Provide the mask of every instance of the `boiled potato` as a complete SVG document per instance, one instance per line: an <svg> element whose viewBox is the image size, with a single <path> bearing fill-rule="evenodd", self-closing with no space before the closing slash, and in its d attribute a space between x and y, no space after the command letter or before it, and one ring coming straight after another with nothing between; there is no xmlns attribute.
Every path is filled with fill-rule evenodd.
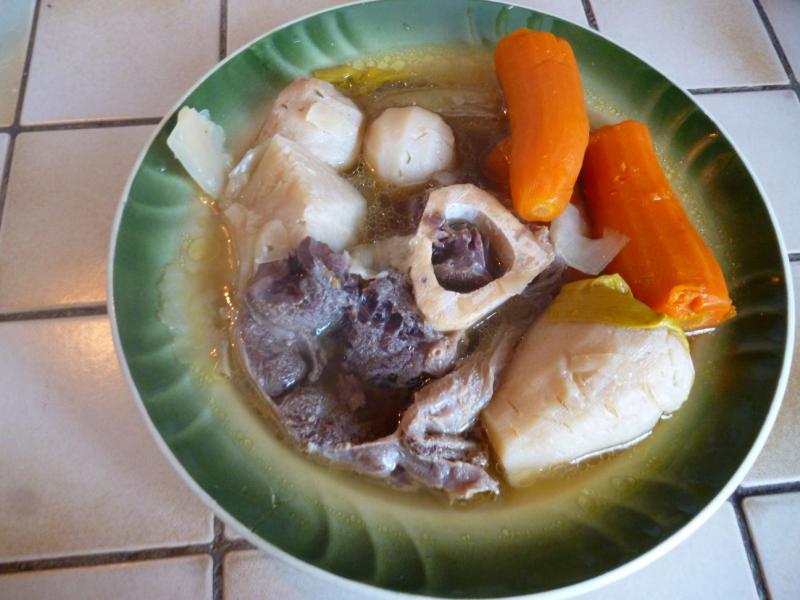
<svg viewBox="0 0 800 600"><path fill-rule="evenodd" d="M694 379L694 369L685 336L676 327L654 326L647 328L628 327L606 322L567 322L552 318L553 305L525 334L504 374L499 389L482 415L486 431L511 485L525 485L544 470L632 442L651 431L662 416L678 409L688 397ZM639 317L645 312L634 306L638 313L621 314L622 318ZM564 314L579 314L572 304ZM617 316L606 313L601 319L613 320Z"/></svg>
<svg viewBox="0 0 800 600"><path fill-rule="evenodd" d="M364 156L366 161L380 179L399 186L413 185L425 182L438 172L450 168L455 161L454 138L452 130L438 114L419 107L411 106L407 107L386 109L367 129L364 142Z"/></svg>
<svg viewBox="0 0 800 600"><path fill-rule="evenodd" d="M280 92L272 106L259 136L259 141L263 141L277 134L296 142L322 161L339 170L353 166L360 152L363 116L354 102L345 96L329 83L318 79L301 78L294 81Z"/></svg>
<svg viewBox="0 0 800 600"><path fill-rule="evenodd" d="M226 214L241 239L251 240L253 247L240 252L240 256L251 258L255 264L283 258L307 236L328 244L334 251L341 252L355 241L366 216L366 201L358 191L328 165L317 158L300 145L277 134L267 142L262 156L253 171L237 202L226 210Z"/></svg>

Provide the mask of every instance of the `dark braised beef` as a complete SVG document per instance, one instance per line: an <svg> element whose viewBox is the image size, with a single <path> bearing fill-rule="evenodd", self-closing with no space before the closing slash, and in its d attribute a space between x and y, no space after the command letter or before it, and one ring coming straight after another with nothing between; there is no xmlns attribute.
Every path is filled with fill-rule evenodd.
<svg viewBox="0 0 800 600"><path fill-rule="evenodd" d="M349 259L347 255L334 253L327 245L306 237L287 259L260 265L253 278L245 295L245 306L239 323L247 369L260 389L272 397L279 396L305 379L315 382L319 378L325 365L326 359L317 335L340 321L347 308L354 303L357 296L357 279L348 273Z"/></svg>
<svg viewBox="0 0 800 600"><path fill-rule="evenodd" d="M283 397L277 406L277 412L279 419L289 435L296 441L303 445L308 452L316 453L322 448L344 444L359 444L374 438L370 421L359 421L354 418L354 411L345 398L328 394L319 387L312 384L302 384L292 390Z"/></svg>
<svg viewBox="0 0 800 600"><path fill-rule="evenodd" d="M416 306L407 277L393 269L385 276L370 281L362 290L357 302L350 307L341 334L345 342L344 367L367 383L381 387L410 388L419 384L425 376L440 377L451 368L457 356L457 338L445 335L428 325Z"/></svg>
<svg viewBox="0 0 800 600"><path fill-rule="evenodd" d="M305 451L356 472L384 479L398 488L426 487L443 491L453 500L468 499L481 492L498 493L498 483L488 474L488 444L475 425L480 412L492 397L497 381L521 332L557 291L563 266L554 265L526 290L532 313L515 328L501 327L486 350L473 353L452 370L459 338L441 334L427 325L416 307L407 278L397 271L365 283L359 292L357 279L348 273L348 255L334 253L325 245L308 238L286 260L261 266L252 280L239 321L239 331L246 367L287 436ZM341 321L343 325L333 339L345 341L343 355L331 354L332 367L320 382L327 358L320 342ZM419 385L425 376L437 376L410 396L408 388Z"/></svg>
<svg viewBox="0 0 800 600"><path fill-rule="evenodd" d="M443 491L452 499L468 499L477 494L487 492L498 493L498 484L486 471L489 456L487 443L474 429L479 414L492 397L497 381L522 330L506 328L498 333L490 349L468 357L454 370L440 379L433 380L416 392L411 406L403 413L397 430L390 435L367 443L328 443L314 446L313 452L333 462L347 466L360 473L387 479L396 486L410 486L421 485ZM295 438L300 443L308 446L306 440Z"/></svg>
<svg viewBox="0 0 800 600"><path fill-rule="evenodd" d="M325 362L316 337L299 334L291 334L268 324L259 323L248 313L241 318L240 333L244 351L243 353L247 369L257 386L267 394L273 397L279 396L310 375L318 377Z"/></svg>
<svg viewBox="0 0 800 600"><path fill-rule="evenodd" d="M261 264L254 275L246 295L246 302L256 320L269 323L273 326L292 332L319 333L339 321L347 308L354 300L357 290L357 279L347 273L350 265L348 254L335 253L325 244L306 237L287 259Z"/></svg>
<svg viewBox="0 0 800 600"><path fill-rule="evenodd" d="M484 238L476 226L469 223L453 223L445 222L440 225L434 241L432 259L435 274L440 284L446 289L464 293L473 291L486 285L496 278L495 271L490 250L489 240Z"/></svg>

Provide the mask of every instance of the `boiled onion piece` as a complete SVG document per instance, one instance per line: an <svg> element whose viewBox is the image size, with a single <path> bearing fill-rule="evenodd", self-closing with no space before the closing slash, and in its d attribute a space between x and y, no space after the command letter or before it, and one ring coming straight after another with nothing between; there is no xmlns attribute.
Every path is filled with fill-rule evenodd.
<svg viewBox="0 0 800 600"><path fill-rule="evenodd" d="M235 201L246 185L254 168L258 163L263 155L265 144L260 144L248 150L240 160L229 173L224 191L220 200L222 205L226 206L232 202Z"/></svg>
<svg viewBox="0 0 800 600"><path fill-rule="evenodd" d="M599 239L592 239L586 236L586 226L577 207L572 204L568 204L564 212L551 222L550 235L556 251L568 265L584 273L595 275L600 274L626 244L630 240L627 236L611 229L605 229L603 237Z"/></svg>
<svg viewBox="0 0 800 600"><path fill-rule="evenodd" d="M530 282L552 262L554 255L545 227L532 230L521 222L492 195L471 184L460 184L437 189L430 194L417 231L412 240L410 276L417 304L427 320L440 331L450 331L466 329L487 315L508 299L522 292ZM436 276L432 262L433 241L443 221L464 221L475 224L491 245L500 263L502 275L474 291L463 293L443 288Z"/></svg>
<svg viewBox="0 0 800 600"><path fill-rule="evenodd" d="M224 129L210 120L209 110L198 111L189 107L182 107L178 114L176 125L167 139L167 145L192 178L209 196L216 198L220 195L226 180L226 175L232 164L231 157L224 151L225 139Z"/></svg>
<svg viewBox="0 0 800 600"><path fill-rule="evenodd" d="M466 117L492 119L497 119L501 109L502 98L495 90L479 90L464 88L437 88L425 87L408 89L404 88L392 89L382 94L380 98L374 105L374 110L383 110L387 108L413 106L417 106L446 117Z"/></svg>

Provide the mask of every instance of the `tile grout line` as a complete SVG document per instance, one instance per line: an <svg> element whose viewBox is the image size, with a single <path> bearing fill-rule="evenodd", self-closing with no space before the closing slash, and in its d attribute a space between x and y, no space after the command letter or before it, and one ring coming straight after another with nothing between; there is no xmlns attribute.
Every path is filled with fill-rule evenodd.
<svg viewBox="0 0 800 600"><path fill-rule="evenodd" d="M770 495L776 495L800 492L800 481L783 483L755 485L746 487L742 486L737 490L736 495L741 498L745 498Z"/></svg>
<svg viewBox="0 0 800 600"><path fill-rule="evenodd" d="M716 94L752 92L790 90L794 89L791 84L764 84L762 85L725 86L719 87L691 88L687 90L693 95Z"/></svg>
<svg viewBox="0 0 800 600"><path fill-rule="evenodd" d="M768 600L769 596L766 585L766 581L762 569L753 541L752 535L746 520L742 506L742 498L737 490L729 499L734 511L740 535L745 551L751 571L751 573L756 590L760 600Z"/></svg>
<svg viewBox="0 0 800 600"><path fill-rule="evenodd" d="M103 566L173 558L203 555L209 553L210 544L194 544L192 545L163 548L156 548L133 551L125 551L27 560L0 563L0 575L7 575L25 572L34 572L68 568Z"/></svg>
<svg viewBox="0 0 800 600"><path fill-rule="evenodd" d="M60 122L53 122L36 124L20 125L17 129L17 133L86 129L91 129L117 127L149 125L156 125L161 122L162 117L134 117L130 118L108 118L90 119Z"/></svg>
<svg viewBox="0 0 800 600"><path fill-rule="evenodd" d="M789 261L792 262L800 262L800 252L791 253L790 251L789 256Z"/></svg>
<svg viewBox="0 0 800 600"><path fill-rule="evenodd" d="M26 572L37 572L61 569L108 566L140 562L207 555L213 557L213 543L209 543L170 547L159 547L130 551L120 551L103 553L78 555L4 562L0 562L0 576ZM231 552L255 549L247 540L225 541L220 551L223 555Z"/></svg>
<svg viewBox="0 0 800 600"><path fill-rule="evenodd" d="M224 526L221 520L216 516L213 517L214 527L214 537L211 546L212 572L212 600L222 600L223 592L224 556L227 551L226 549L224 535Z"/></svg>
<svg viewBox="0 0 800 600"><path fill-rule="evenodd" d="M100 128L145 125L156 125L161 121L162 117L150 117L112 118L83 119L60 122L48 122L0 127L0 133L7 133L11 135L17 135L21 133L34 132Z"/></svg>
<svg viewBox="0 0 800 600"><path fill-rule="evenodd" d="M41 4L41 0L36 0L31 21L31 26L22 73L20 79L18 97L12 126L7 131L10 136L8 144L6 158L3 166L4 170L0 182L0 229L2 224L6 196L10 178L11 165L16 143L17 130L19 126L24 99L27 89L28 77L31 63Z"/></svg>
<svg viewBox="0 0 800 600"><path fill-rule="evenodd" d="M12 322L38 320L107 315L107 306L104 302L103 304L95 304L66 308L25 311L6 313L0 313L0 323L5 322Z"/></svg>
<svg viewBox="0 0 800 600"><path fill-rule="evenodd" d="M759 0L753 0L754 6L768 35L768 36L789 80L791 89L793 90L800 101L800 84L797 79L776 32L764 8Z"/></svg>
<svg viewBox="0 0 800 600"><path fill-rule="evenodd" d="M592 6L590 0L582 0L582 3L586 18L589 26L595 30L599 31L597 20Z"/></svg>
<svg viewBox="0 0 800 600"><path fill-rule="evenodd" d="M219 42L219 61L223 60L227 55L227 33L228 25L227 21L228 15L228 7L227 0L220 0L220 19Z"/></svg>

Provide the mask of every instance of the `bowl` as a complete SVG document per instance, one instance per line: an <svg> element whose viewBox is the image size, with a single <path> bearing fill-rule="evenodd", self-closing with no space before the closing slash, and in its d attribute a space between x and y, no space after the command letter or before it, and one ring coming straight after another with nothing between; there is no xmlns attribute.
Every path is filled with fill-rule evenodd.
<svg viewBox="0 0 800 600"><path fill-rule="evenodd" d="M109 281L109 308L119 360L154 437L175 468L208 505L256 546L317 574L372 593L429 595L446 597L567 596L597 588L654 560L694 532L730 495L754 461L777 415L790 364L793 319L787 255L765 195L731 141L682 89L637 57L594 31L533 10L481 0L383 0L340 7L290 23L255 40L212 69L165 117L139 157L121 200L112 238ZM253 402L248 382L222 375L214 365L224 360L223 344L213 333L216 316L208 290L195 289L188 271L215 268L202 258L219 255L220 243L198 230L211 209L198 200L198 191L165 145L181 105L204 109L225 129L234 156L245 151L271 97L290 80L313 70L394 48L463 43L491 48L500 37L520 27L549 31L571 42L579 63L593 123L635 118L647 123L672 182L723 267L739 315L712 334L691 338L697 377L689 402L640 445L492 502L454 507L432 496L404 493L314 462L282 443Z"/></svg>

